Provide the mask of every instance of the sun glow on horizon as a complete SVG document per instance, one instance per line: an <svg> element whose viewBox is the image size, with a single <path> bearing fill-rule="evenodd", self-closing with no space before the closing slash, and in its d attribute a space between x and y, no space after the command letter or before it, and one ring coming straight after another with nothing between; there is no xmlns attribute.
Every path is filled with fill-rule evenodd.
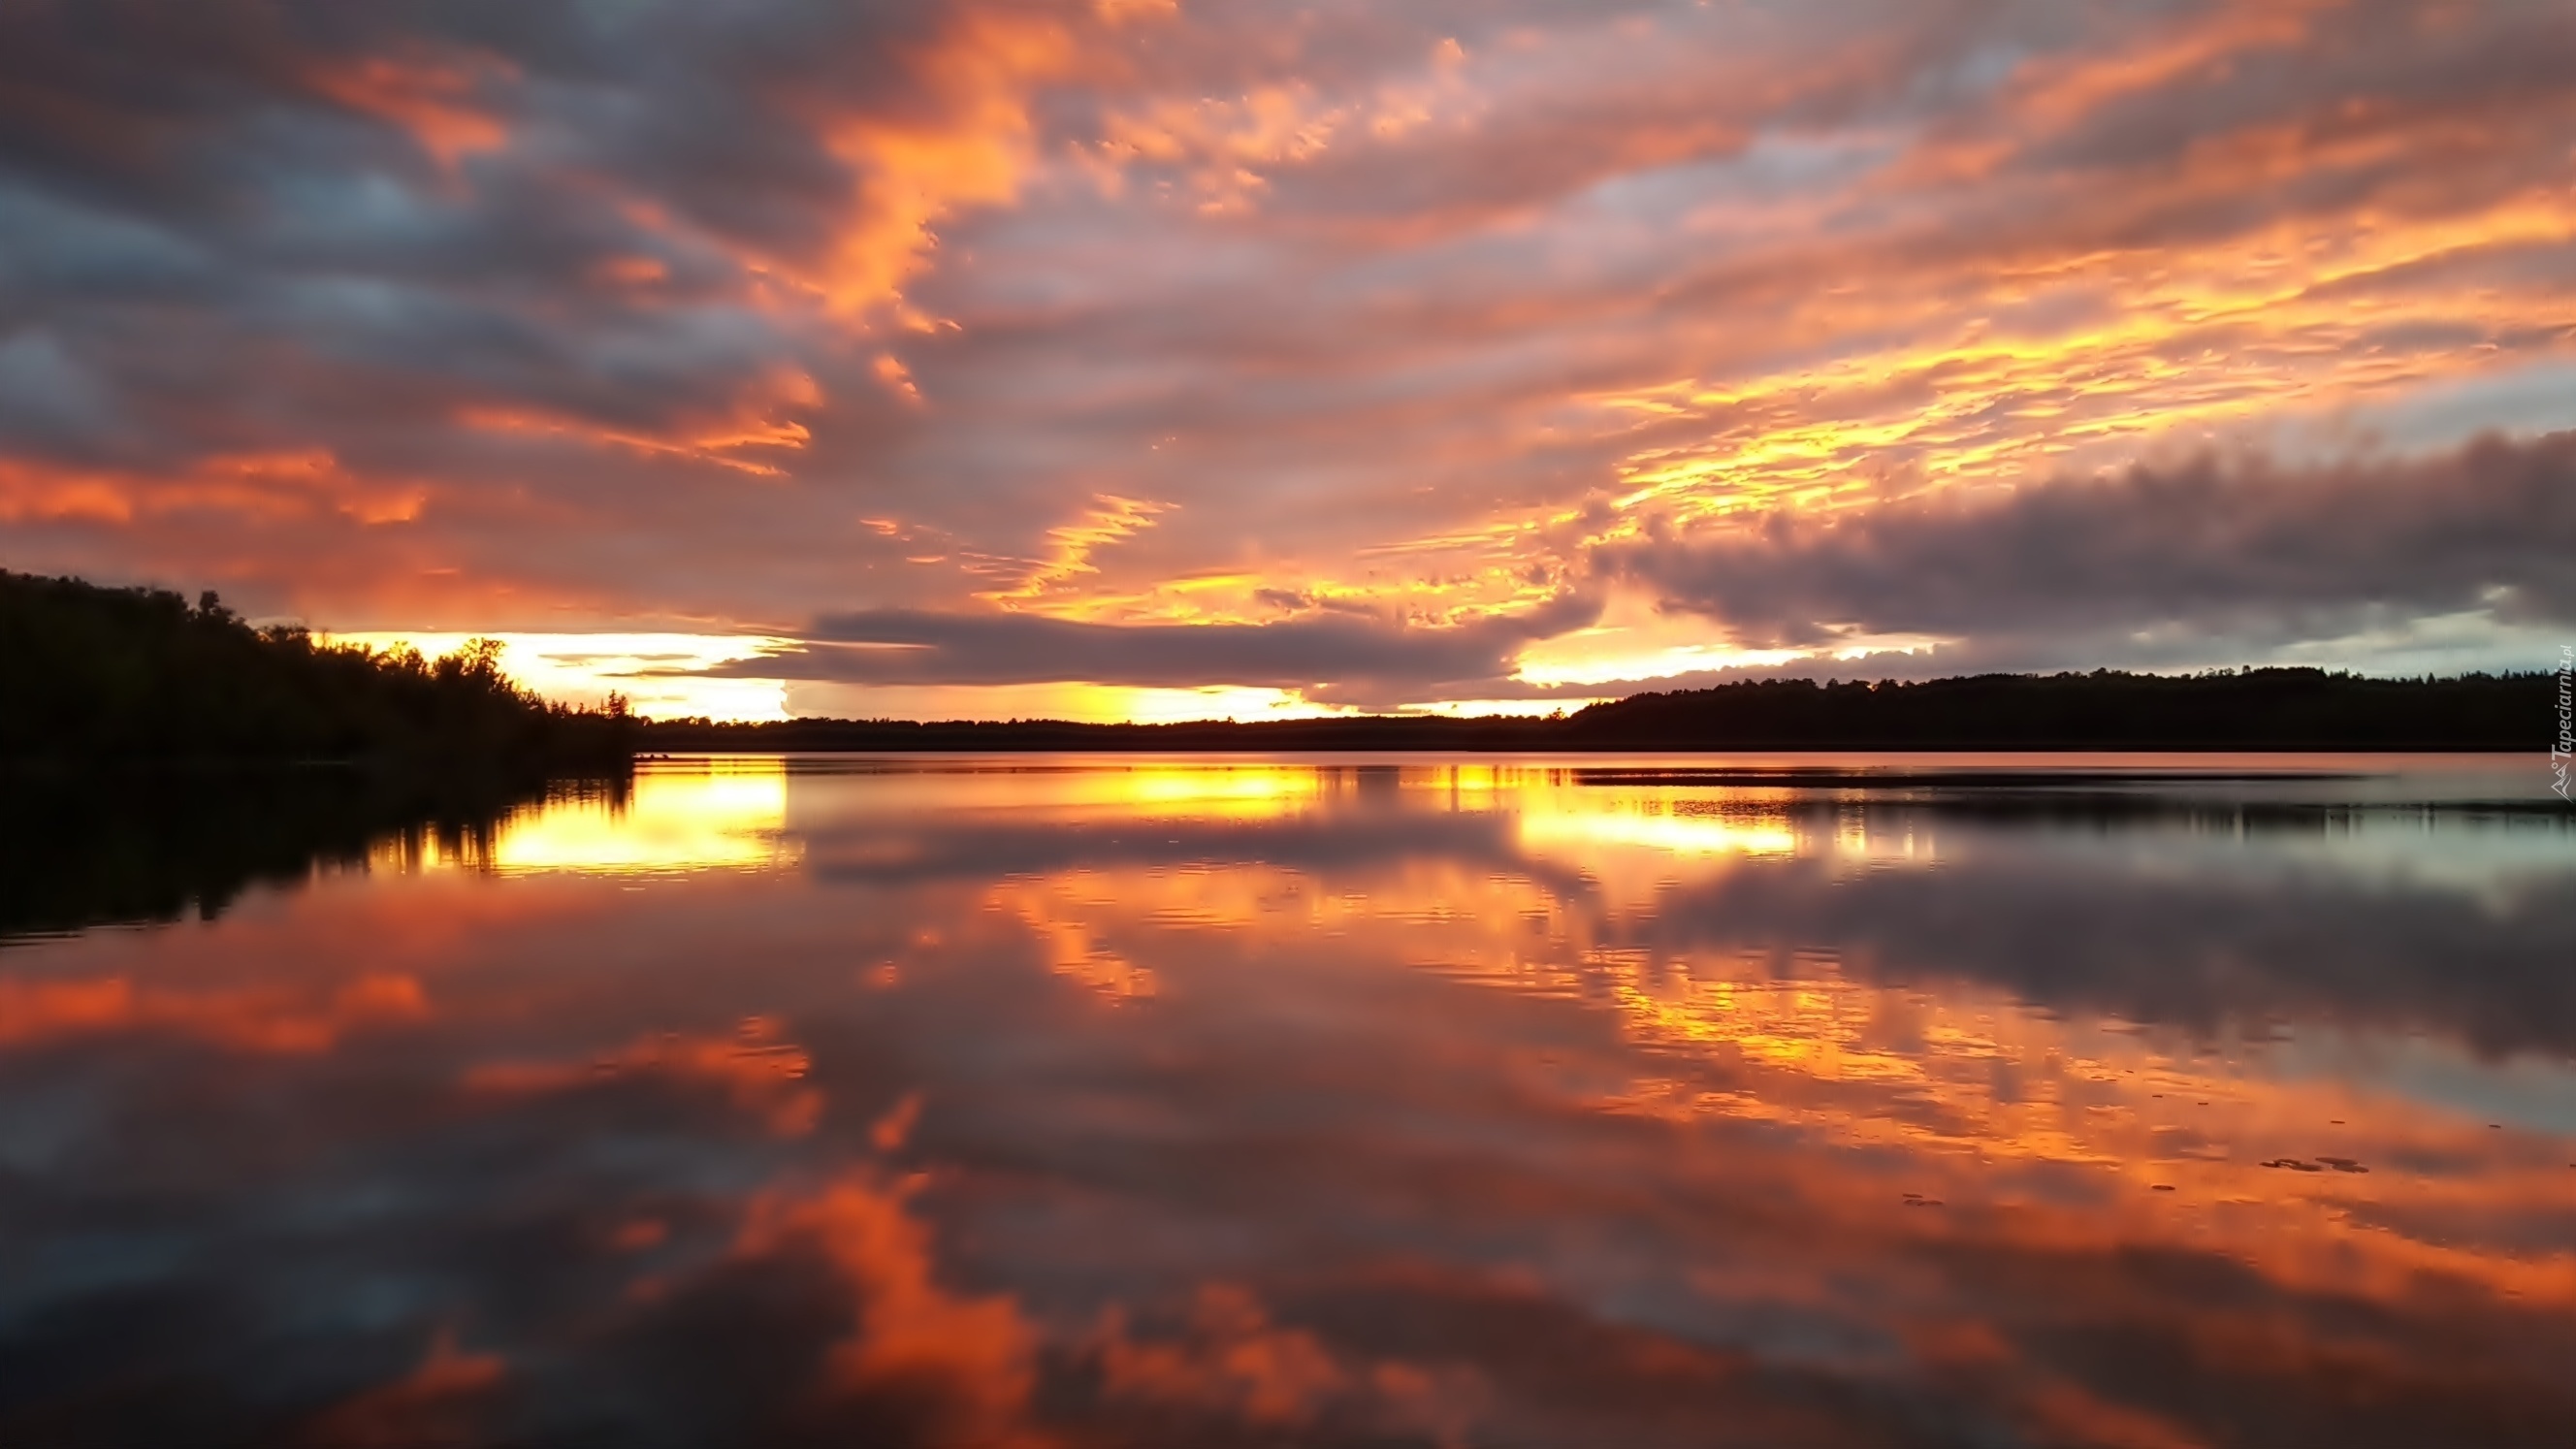
<svg viewBox="0 0 2576 1449"><path fill-rule="evenodd" d="M432 658L455 651L471 638L490 637L503 645L499 666L512 680L552 702L585 706L601 704L612 691L626 697L634 713L650 718L700 717L729 721L770 721L788 718L785 683L778 679L708 675L699 671L761 657L793 642L769 636L673 633L579 633L351 631L320 636L329 642L383 650L411 647Z"/></svg>

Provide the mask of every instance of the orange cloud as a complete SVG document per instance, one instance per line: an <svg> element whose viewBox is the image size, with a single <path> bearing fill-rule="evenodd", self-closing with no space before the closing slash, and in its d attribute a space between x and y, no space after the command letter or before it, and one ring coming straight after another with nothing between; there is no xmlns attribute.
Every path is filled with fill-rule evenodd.
<svg viewBox="0 0 2576 1449"><path fill-rule="evenodd" d="M975 562L982 571L1016 573L1008 587L980 593L977 597L1009 607L1059 600L1076 580L1101 572L1094 561L1095 553L1153 526L1158 516L1170 510L1170 505L1103 494L1095 497L1082 519L1048 530L1049 555L1042 560L980 559ZM1069 612L1066 617L1081 617L1079 610Z"/></svg>
<svg viewBox="0 0 2576 1449"><path fill-rule="evenodd" d="M1036 1334L1010 1298L958 1295L939 1283L930 1232L907 1210L908 1188L860 1170L809 1196L770 1194L753 1201L734 1252L756 1260L792 1250L815 1251L848 1289L859 1319L852 1331L829 1351L827 1377L817 1390L825 1399L926 1388L937 1393L937 1441L1033 1449L1050 1441L1027 1424Z"/></svg>
<svg viewBox="0 0 2576 1449"><path fill-rule="evenodd" d="M168 474L50 465L0 458L0 519L15 521L87 521L124 526L155 515L211 509L267 522L335 515L350 522L369 525L405 523L418 517L432 490L423 482L369 479L350 472L329 450L309 448L289 451L209 456Z"/></svg>
<svg viewBox="0 0 2576 1449"><path fill-rule="evenodd" d="M307 77L316 90L345 106L388 122L404 131L450 175L465 155L498 149L507 143L508 130L496 116L471 104L476 94L494 79L510 77L514 68L496 58L479 56L449 61L414 54L402 58L371 56L352 63L317 67Z"/></svg>
<svg viewBox="0 0 2576 1449"><path fill-rule="evenodd" d="M459 1351L451 1328L439 1330L422 1362L402 1379L362 1392L319 1415L297 1439L318 1449L404 1449L427 1442L465 1442L474 1437L474 1418L479 1405L507 1380L507 1365L498 1355Z"/></svg>
<svg viewBox="0 0 2576 1449"><path fill-rule="evenodd" d="M1176 1342L1137 1341L1130 1336L1124 1312L1112 1308L1102 1324L1100 1355L1107 1392L1112 1396L1181 1404L1262 1425L1293 1426L1310 1421L1321 1401L1345 1389L1348 1376L1313 1334L1273 1326L1258 1299L1235 1285L1207 1284L1199 1289L1191 1308L1190 1337Z"/></svg>
<svg viewBox="0 0 2576 1449"><path fill-rule="evenodd" d="M805 1084L811 1063L802 1046L776 1039L777 1024L764 1018L749 1018L732 1039L674 1034L640 1037L623 1048L582 1063L548 1062L491 1062L467 1070L463 1084L471 1091L505 1094L547 1093L576 1088L610 1078L652 1077L717 1087L739 1108L759 1114L779 1137L801 1136L812 1132L822 1109L822 1096Z"/></svg>
<svg viewBox="0 0 2576 1449"><path fill-rule="evenodd" d="M350 1032L429 1021L432 1009L417 979L409 974L374 973L327 985L272 982L252 986L195 988L137 984L125 975L54 981L0 977L0 1046L46 1044L80 1036L161 1033L190 1037L238 1051L308 1055L333 1050Z"/></svg>
<svg viewBox="0 0 2576 1449"><path fill-rule="evenodd" d="M605 258L592 267L592 275L604 281L628 287L644 287L667 281L669 274L668 266L658 258L640 255L618 255Z"/></svg>
<svg viewBox="0 0 2576 1449"><path fill-rule="evenodd" d="M826 399L809 373L780 367L743 392L728 415L700 418L674 418L663 433L645 433L603 425L565 414L482 406L464 408L458 420L467 427L502 433L561 436L647 455L679 458L757 477L781 477L786 470L761 458L738 456L745 450L802 451L812 438L807 425L786 414L818 410Z"/></svg>
<svg viewBox="0 0 2576 1449"><path fill-rule="evenodd" d="M902 286L936 245L935 226L963 209L1012 201L1032 166L1035 148L1028 93L1037 83L1066 73L1078 55L1075 40L1062 23L1037 13L969 11L934 44L910 57L916 81L928 96L916 114L847 116L822 120L831 151L850 167L856 182L856 204L842 220L827 260L797 278L839 316L854 316L900 303ZM916 326L930 325L917 314L904 314Z"/></svg>

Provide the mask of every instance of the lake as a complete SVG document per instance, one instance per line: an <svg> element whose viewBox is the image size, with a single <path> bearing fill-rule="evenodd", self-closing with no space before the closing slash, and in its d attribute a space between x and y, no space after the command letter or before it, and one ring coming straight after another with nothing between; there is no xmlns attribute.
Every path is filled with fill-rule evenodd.
<svg viewBox="0 0 2576 1449"><path fill-rule="evenodd" d="M464 829L381 833L153 910L28 903L0 955L0 1441L22 1445L2047 1445L2576 1445L2576 831L2537 758L1152 759L1089 757L653 760L626 789L568 791Z"/></svg>

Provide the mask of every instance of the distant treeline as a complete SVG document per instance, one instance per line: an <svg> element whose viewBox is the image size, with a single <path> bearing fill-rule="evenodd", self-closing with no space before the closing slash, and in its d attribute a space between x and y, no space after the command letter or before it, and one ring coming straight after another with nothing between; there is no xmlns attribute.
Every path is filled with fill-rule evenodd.
<svg viewBox="0 0 2576 1449"><path fill-rule="evenodd" d="M814 719L748 725L684 720L647 724L640 746L657 751L987 750L1192 751L1677 751L2118 749L2123 750L2544 750L2555 729L2555 678L2535 672L2416 680L2371 678L2310 668L2263 668L2175 677L2104 671L2047 675L1995 674L1920 682L1769 680L1631 697L1554 718L1365 717L1263 722L1108 725L1045 721L927 723Z"/></svg>
<svg viewBox="0 0 2576 1449"><path fill-rule="evenodd" d="M498 645L484 640L435 661L408 649L385 652L319 643L298 627L252 628L209 591L194 603L166 590L119 588L0 571L0 761L78 764L110 762L344 761L535 772L621 766L633 753L636 727L619 700L598 711L553 706L514 685L497 667Z"/></svg>

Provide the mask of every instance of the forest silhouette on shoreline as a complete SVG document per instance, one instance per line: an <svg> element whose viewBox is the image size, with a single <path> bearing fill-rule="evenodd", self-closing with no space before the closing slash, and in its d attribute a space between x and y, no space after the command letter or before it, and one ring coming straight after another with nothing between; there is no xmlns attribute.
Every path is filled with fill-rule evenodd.
<svg viewBox="0 0 2576 1449"><path fill-rule="evenodd" d="M0 763L62 766L338 763L408 772L497 774L529 779L624 769L639 751L1264 751L2323 750L2458 751L2546 750L2555 724L2555 677L2537 671L2398 680L2283 666L2175 675L2127 673L1991 674L1913 682L1774 679L1642 694L1550 717L1349 716L1285 721L1103 724L1042 720L936 722L805 718L763 723L635 719L619 697L596 709L548 703L501 672L498 644L482 639L442 658L321 643L301 627L253 627L208 592L192 603L172 590L111 587L0 571Z"/></svg>
<svg viewBox="0 0 2576 1449"><path fill-rule="evenodd" d="M75 766L118 764L344 763L407 771L543 774L622 767L634 753L637 727L620 698L591 710L551 704L512 682L498 667L499 643L481 639L436 660L409 649L384 651L320 642L297 626L253 627L207 591L193 603L172 590L111 586L0 572L0 760Z"/></svg>
<svg viewBox="0 0 2576 1449"><path fill-rule="evenodd" d="M2536 672L2387 680L2309 668L2276 667L2173 676L2108 671L2043 675L1991 674L1915 682L1776 680L1734 682L1700 690L1646 693L1549 717L1366 716L1236 723L1098 724L1046 720L922 722L804 718L754 724L683 720L649 722L641 731L642 748L655 751L1450 751L1483 752L2000 750L2545 751L2554 725L2555 678Z"/></svg>
<svg viewBox="0 0 2576 1449"><path fill-rule="evenodd" d="M516 813L573 795L619 805L626 799L638 724L620 708L574 709L548 703L512 683L498 668L498 646L483 640L442 658L317 642L301 628L253 628L209 592L193 602L170 590L116 588L0 571L0 941L109 925L215 917L254 885L285 886L382 858L487 860L501 826Z"/></svg>

